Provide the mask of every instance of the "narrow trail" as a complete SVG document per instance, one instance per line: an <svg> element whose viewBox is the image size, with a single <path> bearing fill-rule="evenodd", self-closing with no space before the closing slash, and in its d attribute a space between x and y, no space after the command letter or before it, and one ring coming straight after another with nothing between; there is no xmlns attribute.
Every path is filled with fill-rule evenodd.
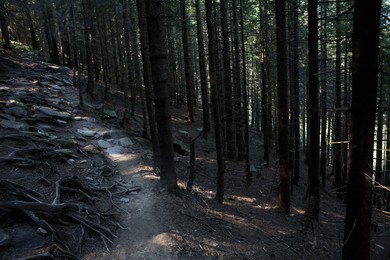
<svg viewBox="0 0 390 260"><path fill-rule="evenodd" d="M126 229L119 232L118 237L114 242L115 245L111 252L103 252L90 258L88 256L84 259L177 259L173 257L172 248L173 242L167 231L167 223L169 223L169 213L163 210L162 205L162 201L158 198L158 194L165 191L160 191L158 185L156 178L151 172L142 171L142 162L138 160L134 160L134 154L129 153L115 158L118 166L118 172L122 175L123 179L132 184L141 187L141 191L136 194L131 194L128 203L123 203L120 207L126 212L123 217L122 222Z"/></svg>

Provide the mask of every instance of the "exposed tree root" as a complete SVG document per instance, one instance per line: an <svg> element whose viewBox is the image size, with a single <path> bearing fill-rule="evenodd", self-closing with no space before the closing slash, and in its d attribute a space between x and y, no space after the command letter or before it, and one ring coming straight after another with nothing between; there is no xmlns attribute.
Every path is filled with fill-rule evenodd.
<svg viewBox="0 0 390 260"><path fill-rule="evenodd" d="M43 233L47 235L49 243L54 244L64 253L73 257L81 248L80 246L85 239L86 232L98 235L108 250L107 242L112 244L112 238L117 238L113 230L118 227L123 228L119 223L113 220L115 213L109 214L106 213L107 209L103 209L97 205L108 192L112 200L118 195L122 195L135 190L139 190L139 187L131 187L117 183L104 185L91 180L86 181L76 176L66 176L56 180L52 186L52 192L54 199L46 198L40 193L13 181L9 180L0 180L0 192L2 197L8 199L4 200L0 200L0 209L6 218L14 218L18 212L25 216L33 223L40 228ZM42 254L20 259L55 259L55 256L50 251ZM109 210L113 205L112 203Z"/></svg>

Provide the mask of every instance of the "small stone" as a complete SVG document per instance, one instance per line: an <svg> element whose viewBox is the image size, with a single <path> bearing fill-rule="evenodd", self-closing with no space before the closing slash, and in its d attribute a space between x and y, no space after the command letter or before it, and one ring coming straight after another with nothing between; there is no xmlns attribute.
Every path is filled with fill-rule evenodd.
<svg viewBox="0 0 390 260"><path fill-rule="evenodd" d="M94 179L92 177L88 176L84 178L86 179L84 180L93 181Z"/></svg>
<svg viewBox="0 0 390 260"><path fill-rule="evenodd" d="M0 118L2 118L8 120L15 121L16 119L14 116L7 114L0 113Z"/></svg>
<svg viewBox="0 0 390 260"><path fill-rule="evenodd" d="M137 195L139 193L137 191L134 191L130 192L130 195Z"/></svg>
<svg viewBox="0 0 390 260"><path fill-rule="evenodd" d="M55 120L60 124L65 125L67 124L67 122L59 119Z"/></svg>
<svg viewBox="0 0 390 260"><path fill-rule="evenodd" d="M0 228L0 248L3 247L4 247L8 246L11 241L10 235L6 233L3 229Z"/></svg>
<svg viewBox="0 0 390 260"><path fill-rule="evenodd" d="M103 149L107 149L107 148L111 147L111 144L108 142L104 140L99 140L98 143L99 147Z"/></svg>
<svg viewBox="0 0 390 260"><path fill-rule="evenodd" d="M8 113L12 115L20 117L28 115L27 114L27 110L25 108L18 106L13 106L15 107L11 107L8 109Z"/></svg>
<svg viewBox="0 0 390 260"><path fill-rule="evenodd" d="M68 159L67 162L69 165L74 165L75 160L73 159Z"/></svg>
<svg viewBox="0 0 390 260"><path fill-rule="evenodd" d="M41 227L39 227L36 231L37 234L44 236L48 234L47 230L46 230Z"/></svg>
<svg viewBox="0 0 390 260"><path fill-rule="evenodd" d="M120 157L123 153L123 147L121 146L112 146L114 147L110 147L105 150L105 153L113 157Z"/></svg>
<svg viewBox="0 0 390 260"><path fill-rule="evenodd" d="M110 109L104 108L103 109L100 115L100 116L102 119L117 118L117 115L115 111Z"/></svg>
<svg viewBox="0 0 390 260"><path fill-rule="evenodd" d="M127 137L126 137L119 139L119 144L124 147L128 147L132 145L133 145L133 143L131 139Z"/></svg>
<svg viewBox="0 0 390 260"><path fill-rule="evenodd" d="M188 131L182 130L177 131L181 134L186 135L190 134L189 133Z"/></svg>
<svg viewBox="0 0 390 260"><path fill-rule="evenodd" d="M91 130L87 129L89 128L84 128L82 129L78 129L77 132L84 137L95 137L93 136L97 133L95 131Z"/></svg>
<svg viewBox="0 0 390 260"><path fill-rule="evenodd" d="M257 173L257 168L252 164L250 164L250 173L255 174L253 173Z"/></svg>
<svg viewBox="0 0 390 260"><path fill-rule="evenodd" d="M128 198L122 198L119 200L123 203L127 203L131 200Z"/></svg>
<svg viewBox="0 0 390 260"><path fill-rule="evenodd" d="M20 130L28 130L28 126L26 124L19 122L11 120L2 120L1 119L0 124L3 128L9 129Z"/></svg>
<svg viewBox="0 0 390 260"><path fill-rule="evenodd" d="M64 112L58 111L54 109L47 107L46 107L41 106L37 107L37 110L45 114L46 115L50 116L54 118L64 120L68 120L71 118L71 114L67 112Z"/></svg>

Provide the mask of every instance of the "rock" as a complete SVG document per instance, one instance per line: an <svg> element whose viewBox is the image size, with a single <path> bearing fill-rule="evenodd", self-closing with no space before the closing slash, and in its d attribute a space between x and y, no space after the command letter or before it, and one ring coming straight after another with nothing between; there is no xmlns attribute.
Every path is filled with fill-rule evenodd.
<svg viewBox="0 0 390 260"><path fill-rule="evenodd" d="M184 156L189 154L190 152L188 145L183 142L179 140L174 140L173 144L174 150L175 152L179 153L179 154Z"/></svg>
<svg viewBox="0 0 390 260"><path fill-rule="evenodd" d="M0 228L0 248L5 247L9 245L11 241L11 239L10 235L6 233L3 229Z"/></svg>
<svg viewBox="0 0 390 260"><path fill-rule="evenodd" d="M99 147L103 149L107 149L107 148L111 147L111 144L108 142L104 140L99 140L98 143Z"/></svg>
<svg viewBox="0 0 390 260"><path fill-rule="evenodd" d="M97 147L91 144L88 145L82 148L83 151L91 153L99 153L99 151Z"/></svg>
<svg viewBox="0 0 390 260"><path fill-rule="evenodd" d="M67 123L67 122L59 119L55 120L58 121L56 122L62 125L66 125Z"/></svg>
<svg viewBox="0 0 390 260"><path fill-rule="evenodd" d="M101 114L100 112L100 117L103 119L117 118L117 115L115 111L110 109L104 108L103 107Z"/></svg>
<svg viewBox="0 0 390 260"><path fill-rule="evenodd" d="M257 173L257 168L252 164L250 164L250 173L254 174Z"/></svg>
<svg viewBox="0 0 390 260"><path fill-rule="evenodd" d="M96 133L96 132L87 128L82 128L84 129L78 129L77 132L84 137L94 137Z"/></svg>
<svg viewBox="0 0 390 260"><path fill-rule="evenodd" d="M137 191L133 191L128 194L132 195L137 195L139 193Z"/></svg>
<svg viewBox="0 0 390 260"><path fill-rule="evenodd" d="M112 146L114 147L110 147L105 150L105 153L113 157L118 157L122 155L123 153L123 147L121 146Z"/></svg>
<svg viewBox="0 0 390 260"><path fill-rule="evenodd" d="M27 106L22 102L18 100L9 100L8 102L7 100L6 106L9 107L17 106L22 108L27 109Z"/></svg>
<svg viewBox="0 0 390 260"><path fill-rule="evenodd" d="M39 106L38 105L37 110L45 114L46 115L50 116L54 118L68 121L71 117L71 114L67 112L61 112L54 109L52 109L48 107Z"/></svg>
<svg viewBox="0 0 390 260"><path fill-rule="evenodd" d="M9 129L20 130L28 130L28 126L26 124L19 122L11 120L2 120L1 119L0 124L3 128Z"/></svg>
<svg viewBox="0 0 390 260"><path fill-rule="evenodd" d="M133 145L133 143L131 139L127 137L126 137L119 139L119 144L124 147L126 148L132 145Z"/></svg>
<svg viewBox="0 0 390 260"><path fill-rule="evenodd" d="M186 135L186 136L189 135L189 132L184 130L179 130L178 132L181 134Z"/></svg>
<svg viewBox="0 0 390 260"><path fill-rule="evenodd" d="M125 135L124 131L120 130L111 130L101 133L103 134L103 138L105 139L114 138L119 138L124 136Z"/></svg>
<svg viewBox="0 0 390 260"><path fill-rule="evenodd" d="M70 165L74 165L75 161L74 159L68 159L66 162Z"/></svg>
<svg viewBox="0 0 390 260"><path fill-rule="evenodd" d="M15 107L10 107L7 112L12 115L20 117L28 115L27 114L27 110L25 108L18 106L13 106Z"/></svg>
<svg viewBox="0 0 390 260"><path fill-rule="evenodd" d="M0 113L0 118L7 119L8 120L15 121L16 119L14 116L7 114Z"/></svg>
<svg viewBox="0 0 390 260"><path fill-rule="evenodd" d="M131 200L128 198L121 198L120 201L124 203L127 203Z"/></svg>
<svg viewBox="0 0 390 260"><path fill-rule="evenodd" d="M36 232L36 233L40 235L45 236L48 234L48 231L44 229L41 227L39 227Z"/></svg>

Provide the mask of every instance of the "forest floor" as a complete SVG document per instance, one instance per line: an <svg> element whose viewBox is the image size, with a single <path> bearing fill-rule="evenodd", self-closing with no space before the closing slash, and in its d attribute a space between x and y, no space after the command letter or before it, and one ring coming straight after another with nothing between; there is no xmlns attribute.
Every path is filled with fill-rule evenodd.
<svg viewBox="0 0 390 260"><path fill-rule="evenodd" d="M273 159L269 167L265 167L262 158L263 149L262 136L256 131L250 132L251 158L253 177L250 184L245 179L244 163L227 161L225 176L225 200L222 206L214 199L216 187L216 156L213 132L206 141L201 137L196 142L196 177L191 194L184 191L188 179L189 153L184 151L175 154L176 167L179 185L183 191L180 196L170 194L158 185L158 176L153 174L151 146L149 140L142 137L142 117L141 108L137 106L135 114L122 129L119 124L123 111L123 95L120 91L110 90L108 100L103 100L103 86L97 86L97 101L89 103L81 110L78 105L78 90L72 87L72 70L41 62L33 53L17 55L1 50L0 69L0 259L213 259L341 259L345 205L338 199L330 177L326 188L321 190L321 210L319 222L306 227L305 211L308 203L305 197L307 189L306 166L302 160L300 185L294 187L291 203L291 214L287 216L278 210L276 200L278 180L277 160ZM389 213L373 209L371 259L390 259L390 222ZM185 145L188 140L197 136L201 127L201 111L197 110L195 116L196 122L190 123L186 121L186 107L172 107L173 136Z"/></svg>

